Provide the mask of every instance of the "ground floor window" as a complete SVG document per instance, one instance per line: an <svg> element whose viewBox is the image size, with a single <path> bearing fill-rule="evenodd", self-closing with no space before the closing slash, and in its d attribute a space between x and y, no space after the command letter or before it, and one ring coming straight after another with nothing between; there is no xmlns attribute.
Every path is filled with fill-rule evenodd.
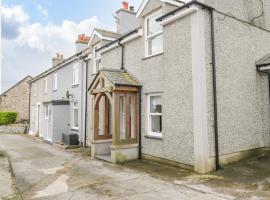
<svg viewBox="0 0 270 200"><path fill-rule="evenodd" d="M79 125L79 119L78 121L79 111L79 104L76 100L74 103L73 101L73 128L78 129Z"/></svg>
<svg viewBox="0 0 270 200"><path fill-rule="evenodd" d="M161 94L156 94L149 94L148 97L148 115L148 135L158 137L162 137L162 98Z"/></svg>

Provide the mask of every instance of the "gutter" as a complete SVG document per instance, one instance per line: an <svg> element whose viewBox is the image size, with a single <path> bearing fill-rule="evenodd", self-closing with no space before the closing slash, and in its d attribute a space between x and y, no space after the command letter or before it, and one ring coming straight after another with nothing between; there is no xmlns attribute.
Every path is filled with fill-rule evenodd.
<svg viewBox="0 0 270 200"><path fill-rule="evenodd" d="M110 46L115 43L118 42L119 45L119 41L120 41L129 36L135 33L138 33L139 28L137 28L135 29L132 31L131 31L124 35L109 43L97 49L96 51L99 51L105 48Z"/></svg>
<svg viewBox="0 0 270 200"><path fill-rule="evenodd" d="M218 130L218 115L217 100L216 71L216 66L215 47L215 37L214 24L214 20L213 13L215 9L214 8L202 3L195 0L192 1L180 7L175 9L160 17L155 20L159 22L160 22L164 19L175 14L177 12L183 9L188 8L193 5L197 5L201 7L202 9L206 9L210 12L210 16L211 34L210 32L211 41L212 67L213 89L214 119L214 133L215 153L215 162L216 170L222 169L221 168L219 158L219 144L218 135L219 137Z"/></svg>

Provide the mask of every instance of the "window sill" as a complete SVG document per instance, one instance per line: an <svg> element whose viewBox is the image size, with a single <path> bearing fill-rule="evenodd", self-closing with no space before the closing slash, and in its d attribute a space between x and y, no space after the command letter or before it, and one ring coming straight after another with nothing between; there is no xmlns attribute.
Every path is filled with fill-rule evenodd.
<svg viewBox="0 0 270 200"><path fill-rule="evenodd" d="M54 89L53 92L56 92L57 90L58 89Z"/></svg>
<svg viewBox="0 0 270 200"><path fill-rule="evenodd" d="M157 136L149 135L145 135L144 137L149 139L162 140L162 136Z"/></svg>
<svg viewBox="0 0 270 200"><path fill-rule="evenodd" d="M79 84L76 84L72 85L72 88L75 88L79 86Z"/></svg>
<svg viewBox="0 0 270 200"><path fill-rule="evenodd" d="M71 131L78 132L79 132L79 129L77 128L71 128Z"/></svg>
<svg viewBox="0 0 270 200"><path fill-rule="evenodd" d="M144 60L145 60L155 57L162 55L163 55L163 52L159 52L161 53L158 53L144 57L144 58L141 59Z"/></svg>

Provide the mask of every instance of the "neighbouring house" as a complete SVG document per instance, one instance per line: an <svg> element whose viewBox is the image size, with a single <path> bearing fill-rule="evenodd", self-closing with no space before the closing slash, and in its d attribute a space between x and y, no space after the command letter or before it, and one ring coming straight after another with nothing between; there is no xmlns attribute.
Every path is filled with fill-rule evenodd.
<svg viewBox="0 0 270 200"><path fill-rule="evenodd" d="M85 107L86 85L86 62L84 58L87 53L88 47L89 37L83 34L78 36L76 43L76 51L74 55L64 60L63 55L57 54L52 60L52 67L35 77L30 81L31 87L31 98L30 102L31 108L30 134L41 137L45 140L55 143L58 143L62 141L62 134L70 135L73 134L77 134L79 144L82 144L84 140L85 126Z"/></svg>
<svg viewBox="0 0 270 200"><path fill-rule="evenodd" d="M8 89L0 95L0 111L14 111L18 112L17 122L22 122L29 121L29 99L30 91L29 82L32 78L32 77L28 75L17 83Z"/></svg>
<svg viewBox="0 0 270 200"><path fill-rule="evenodd" d="M88 45L91 53L88 59L87 132L87 142L91 147L91 156L114 162L120 162L142 157L175 163L201 173L209 172L225 164L251 156L270 149L269 63L270 43L270 5L267 0L257 1L235 0L208 0L192 1L156 0L144 0L137 13L128 6L127 2L123 2L123 7L116 13L117 33L94 30ZM133 22L128 23L125 19Z"/></svg>

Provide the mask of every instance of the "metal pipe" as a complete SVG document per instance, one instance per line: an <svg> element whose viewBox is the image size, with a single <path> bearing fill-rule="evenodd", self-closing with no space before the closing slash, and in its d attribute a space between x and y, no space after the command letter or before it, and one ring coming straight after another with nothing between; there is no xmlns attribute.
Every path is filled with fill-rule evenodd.
<svg viewBox="0 0 270 200"><path fill-rule="evenodd" d="M123 44L121 44L121 40L118 40L118 45L121 46L121 70L125 69L124 68L124 52L125 48Z"/></svg>
<svg viewBox="0 0 270 200"><path fill-rule="evenodd" d="M211 42L212 60L212 69L213 87L213 95L214 113L214 128L215 152L215 160L216 170L222 169L221 168L219 161L219 152L218 129L218 119L217 100L217 96L216 77L216 67L215 48L215 43L214 20L213 11L211 8L210 12L211 28Z"/></svg>
<svg viewBox="0 0 270 200"><path fill-rule="evenodd" d="M86 73L85 78L86 78L85 83L85 89L86 87L85 96L85 102L84 111L85 109L84 124L85 128L84 133L84 140L83 147L86 148L87 131L87 125L86 127L87 121L87 106L88 96L87 92L88 80L88 61L84 59L81 60L84 62L85 62Z"/></svg>
<svg viewBox="0 0 270 200"><path fill-rule="evenodd" d="M142 148L142 144L141 139L142 141L141 132L141 113L142 115L141 110L141 100L142 102L141 97L141 86L139 86L139 92L138 90L139 100L139 118L138 116L139 120L139 124L138 122L139 126L139 136L138 140L139 138L138 144L139 142L139 153L138 158L141 159L142 159L142 154L141 150Z"/></svg>

